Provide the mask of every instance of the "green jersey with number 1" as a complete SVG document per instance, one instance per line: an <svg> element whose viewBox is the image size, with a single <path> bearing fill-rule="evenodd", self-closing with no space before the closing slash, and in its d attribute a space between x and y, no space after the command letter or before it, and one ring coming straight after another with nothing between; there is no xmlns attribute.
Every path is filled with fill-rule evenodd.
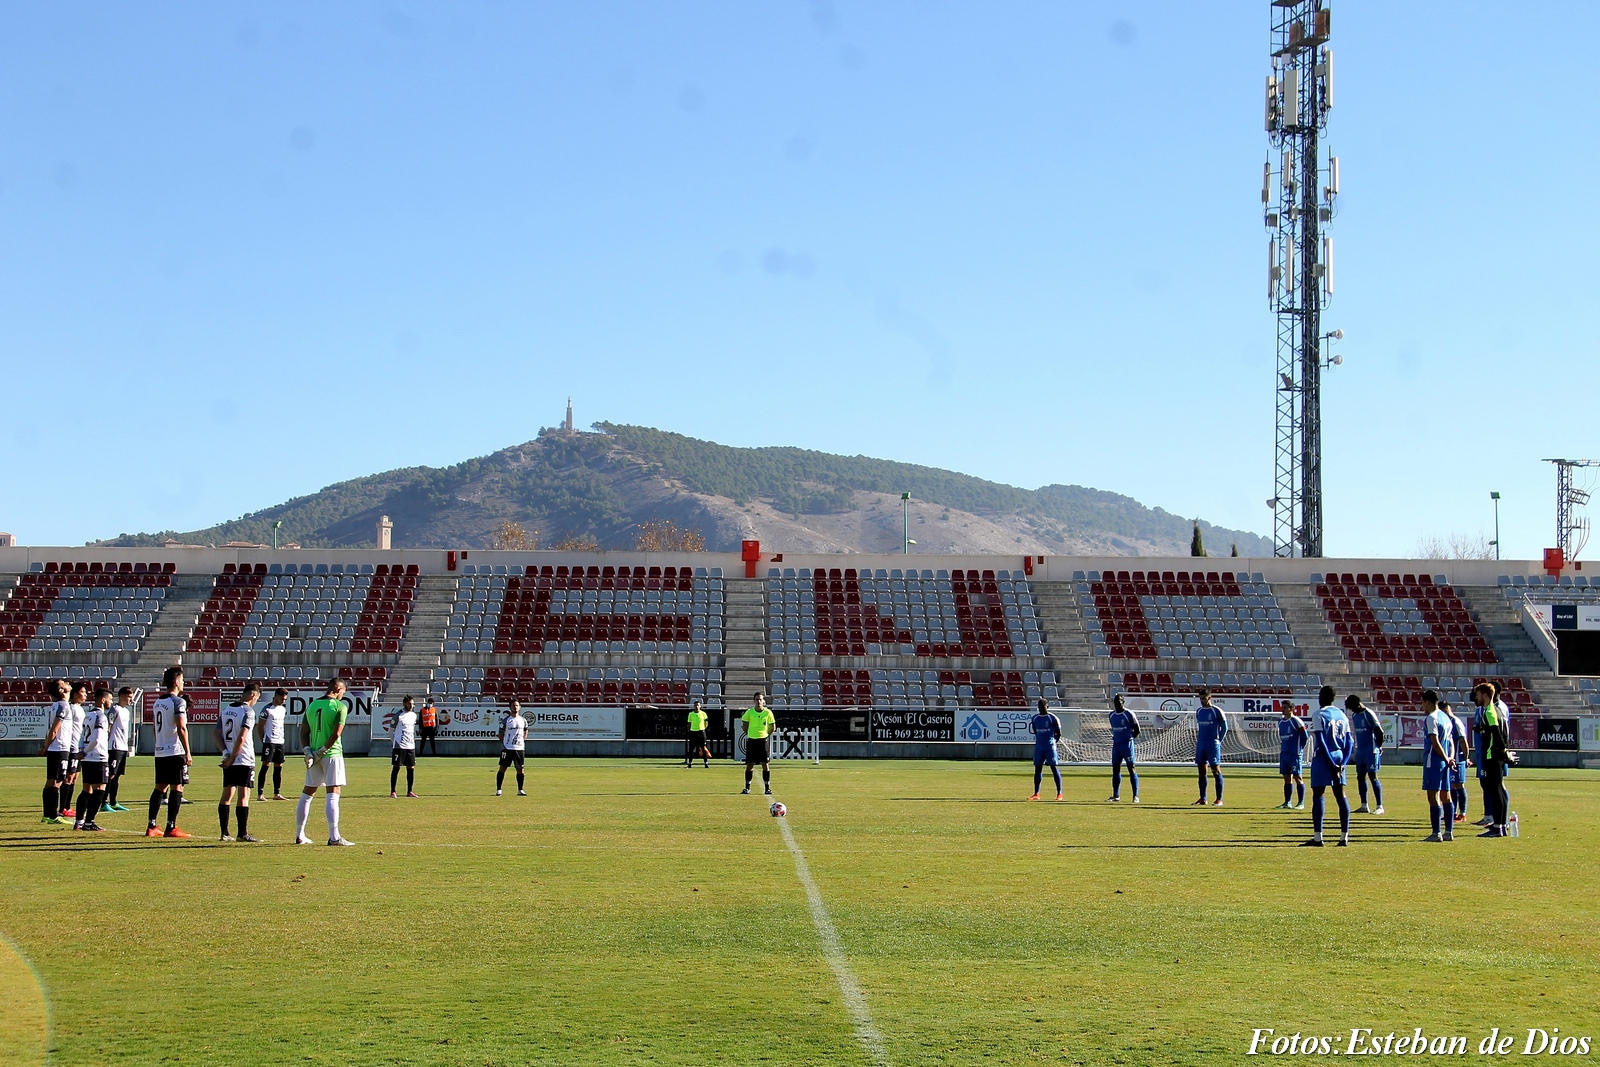
<svg viewBox="0 0 1600 1067"><path fill-rule="evenodd" d="M311 739L310 744L314 751L327 747L329 756L342 756L342 734L336 739L336 730L345 723L348 709L344 701L321 698L309 704L305 712L305 721L308 725Z"/></svg>

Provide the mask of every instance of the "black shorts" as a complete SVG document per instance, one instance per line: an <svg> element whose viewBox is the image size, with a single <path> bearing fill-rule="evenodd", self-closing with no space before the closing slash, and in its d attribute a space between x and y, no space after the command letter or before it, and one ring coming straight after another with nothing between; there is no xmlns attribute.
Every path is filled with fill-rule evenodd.
<svg viewBox="0 0 1600 1067"><path fill-rule="evenodd" d="M391 758L393 766L399 766L414 767L416 762L415 749L396 748L392 750Z"/></svg>
<svg viewBox="0 0 1600 1067"><path fill-rule="evenodd" d="M81 768L81 753L75 752L71 754L66 766L66 776L70 778L76 776L79 772Z"/></svg>
<svg viewBox="0 0 1600 1067"><path fill-rule="evenodd" d="M691 731L688 735L688 746L690 751L694 752L698 752L705 748L707 744L707 738L706 731L701 730L699 731Z"/></svg>
<svg viewBox="0 0 1600 1067"><path fill-rule="evenodd" d="M182 785L187 783L187 769L184 758L180 756L156 756L155 761L155 783L158 787Z"/></svg>
<svg viewBox="0 0 1600 1067"><path fill-rule="evenodd" d="M47 764L46 781L59 782L64 781L67 776L71 762L71 753L55 751L46 751Z"/></svg>
<svg viewBox="0 0 1600 1067"><path fill-rule="evenodd" d="M503 769L514 764L519 771L524 768L525 752L518 750L504 750L500 752L499 767Z"/></svg>
<svg viewBox="0 0 1600 1067"><path fill-rule="evenodd" d="M282 765L285 761L284 752L284 745L279 743L264 743L261 749L259 764L270 764Z"/></svg>
<svg viewBox="0 0 1600 1067"><path fill-rule="evenodd" d="M87 786L105 785L107 781L107 763L103 761L85 761L81 766L83 784Z"/></svg>
<svg viewBox="0 0 1600 1067"><path fill-rule="evenodd" d="M763 738L757 739L747 738L745 744L745 764L750 765L766 763L769 759L769 738Z"/></svg>
<svg viewBox="0 0 1600 1067"><path fill-rule="evenodd" d="M234 787L243 787L248 790L253 784L253 777L255 769L254 765L231 765L222 769L223 773L223 788Z"/></svg>
<svg viewBox="0 0 1600 1067"><path fill-rule="evenodd" d="M125 772L129 753L125 750L112 750L107 764L108 778L114 778L121 777Z"/></svg>

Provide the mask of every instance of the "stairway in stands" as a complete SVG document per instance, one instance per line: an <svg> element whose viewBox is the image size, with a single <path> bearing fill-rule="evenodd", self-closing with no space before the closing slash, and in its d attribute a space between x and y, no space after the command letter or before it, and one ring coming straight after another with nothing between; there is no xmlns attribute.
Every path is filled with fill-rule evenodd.
<svg viewBox="0 0 1600 1067"><path fill-rule="evenodd" d="M1106 660L1095 658L1078 603L1075 583L1058 581L1033 581L1032 585L1036 606L1046 637L1049 667L1056 672L1063 705L1068 707L1098 709L1108 707L1110 700L1107 684Z"/></svg>
<svg viewBox="0 0 1600 1067"><path fill-rule="evenodd" d="M1301 659L1292 662L1295 671L1321 676L1322 684L1333 686L1341 700L1353 692L1369 703L1374 699L1365 666L1350 663L1330 626L1323 608L1308 583L1271 583L1272 593L1301 654Z"/></svg>
<svg viewBox="0 0 1600 1067"><path fill-rule="evenodd" d="M752 694L757 690L768 690L767 647L767 623L764 582L759 579L724 578L725 600L723 671L723 701L735 718L752 704Z"/></svg>
<svg viewBox="0 0 1600 1067"><path fill-rule="evenodd" d="M1589 713L1588 706L1572 680L1556 675L1523 628L1520 610L1506 599L1502 590L1495 586L1469 586L1456 589L1501 662L1501 673L1522 677L1538 703L1547 714L1572 716Z"/></svg>
<svg viewBox="0 0 1600 1067"><path fill-rule="evenodd" d="M408 694L420 699L426 693L434 671L441 664L441 652L453 605L456 599L460 579L453 575L423 575L419 578L399 658L391 668L382 695L383 704L398 704Z"/></svg>
<svg viewBox="0 0 1600 1067"><path fill-rule="evenodd" d="M148 691L159 692L163 672L169 667L181 664L185 644L214 587L215 576L210 574L178 574L174 579L133 664L120 672L119 683ZM194 676L187 681L191 686L199 683L199 670L193 667Z"/></svg>

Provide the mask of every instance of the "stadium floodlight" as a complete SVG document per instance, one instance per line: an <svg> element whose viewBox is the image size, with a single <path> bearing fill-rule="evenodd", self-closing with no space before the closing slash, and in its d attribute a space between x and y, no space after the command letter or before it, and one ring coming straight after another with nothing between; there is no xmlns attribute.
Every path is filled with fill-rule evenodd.
<svg viewBox="0 0 1600 1067"><path fill-rule="evenodd" d="M278 533L282 525L282 520L273 521L272 528L272 546L275 551L278 547Z"/></svg>
<svg viewBox="0 0 1600 1067"><path fill-rule="evenodd" d="M1490 496L1493 503L1494 513L1494 518L1495 536L1492 542L1495 548L1495 560L1501 559L1499 522L1498 518L1499 502L1501 498L1500 492L1496 491L1491 491Z"/></svg>
<svg viewBox="0 0 1600 1067"><path fill-rule="evenodd" d="M1275 555L1321 557L1323 538L1320 387L1321 372L1338 363L1325 360L1320 314L1334 291L1333 245L1322 228L1336 216L1340 183L1339 162L1321 144L1332 102L1333 57L1329 48L1330 12L1324 0L1270 0L1271 60L1268 109L1269 163L1280 168L1263 212L1266 227L1280 255L1273 268L1282 272L1269 281L1269 301L1277 319L1277 370L1285 385L1277 391L1274 445Z"/></svg>
<svg viewBox="0 0 1600 1067"><path fill-rule="evenodd" d="M903 554L909 554L911 546L917 543L909 537L909 503L911 496L908 490L901 494L904 527L903 544Z"/></svg>

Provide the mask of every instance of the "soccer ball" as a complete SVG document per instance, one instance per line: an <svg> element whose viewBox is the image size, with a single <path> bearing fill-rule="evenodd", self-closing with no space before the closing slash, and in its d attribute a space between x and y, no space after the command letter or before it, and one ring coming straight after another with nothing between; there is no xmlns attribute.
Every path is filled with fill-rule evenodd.
<svg viewBox="0 0 1600 1067"><path fill-rule="evenodd" d="M787 811L786 806L779 802L774 802L770 808L770 813L772 817L776 818L785 816Z"/></svg>

